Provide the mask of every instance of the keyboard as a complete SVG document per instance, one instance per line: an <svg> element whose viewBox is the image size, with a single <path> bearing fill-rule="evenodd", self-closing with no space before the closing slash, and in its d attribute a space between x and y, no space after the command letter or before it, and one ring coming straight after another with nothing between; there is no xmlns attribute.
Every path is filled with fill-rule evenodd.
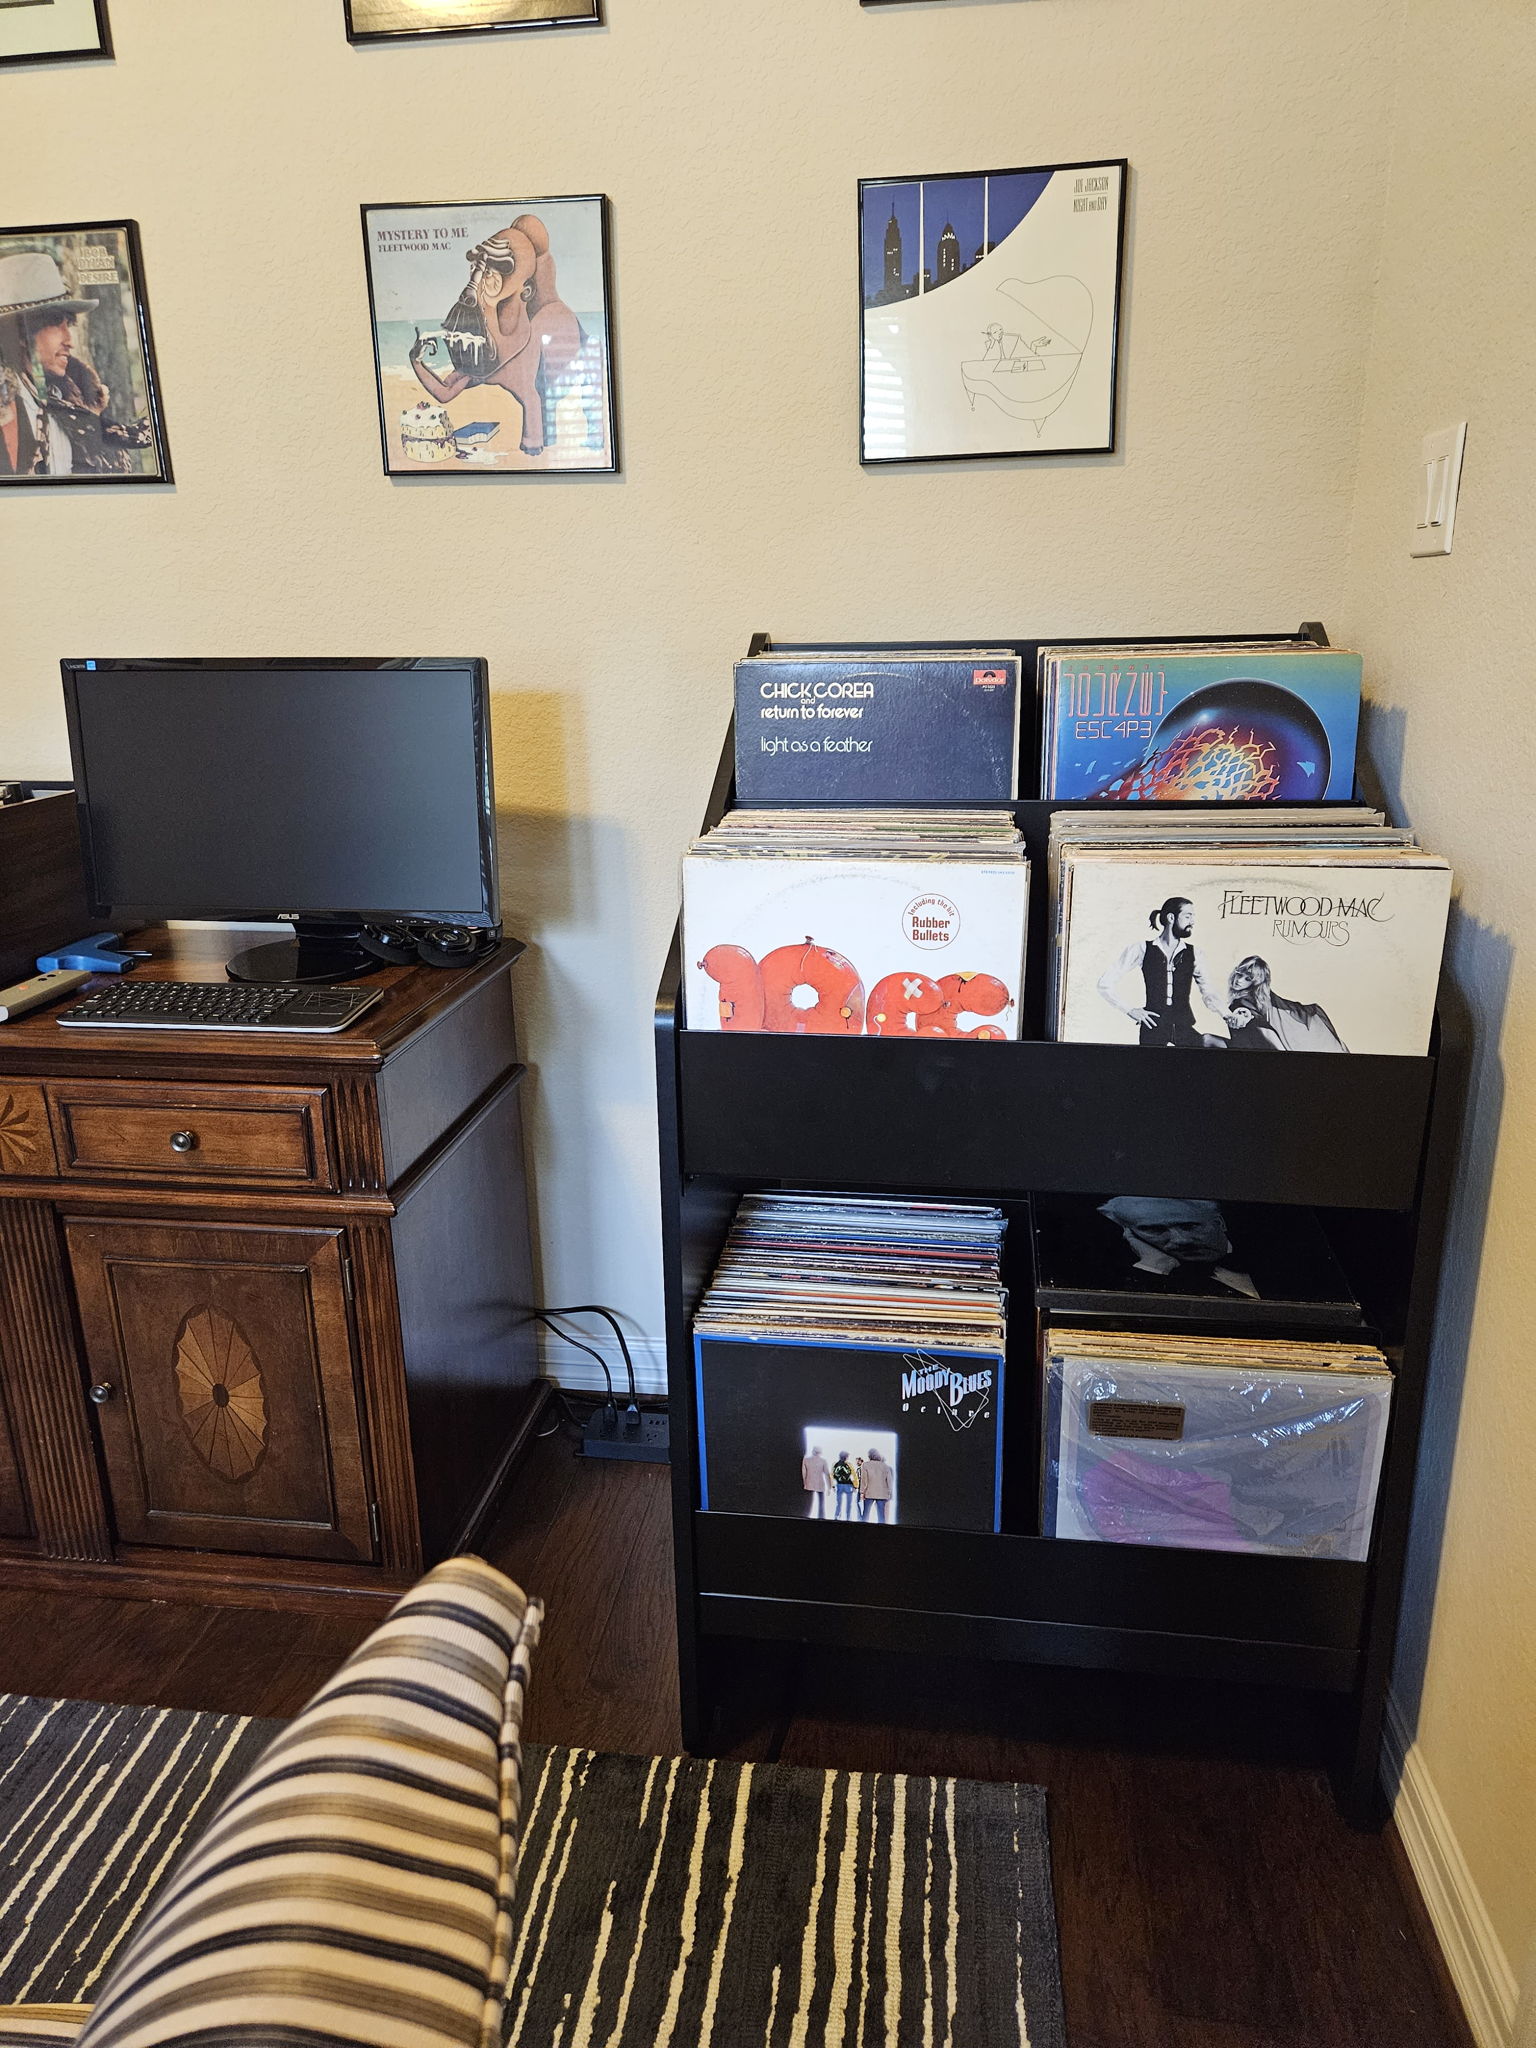
<svg viewBox="0 0 1536 2048"><path fill-rule="evenodd" d="M309 986L297 983L188 982L130 981L97 990L58 1015L57 1022L65 1027L232 1032L333 1033L344 1029L381 999L382 991L348 986Z"/></svg>

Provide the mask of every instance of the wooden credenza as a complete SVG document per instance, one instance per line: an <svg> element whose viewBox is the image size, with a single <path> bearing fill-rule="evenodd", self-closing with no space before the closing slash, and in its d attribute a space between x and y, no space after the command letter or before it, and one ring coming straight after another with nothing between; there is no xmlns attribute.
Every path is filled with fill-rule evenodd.
<svg viewBox="0 0 1536 2048"><path fill-rule="evenodd" d="M0 1581L268 1606L393 1597L428 1564L476 1541L542 1406L536 1335L511 968L522 948L510 942L477 969L380 968L384 1001L343 1034L315 1037L62 1029L51 1010L0 1027ZM238 934L157 929L134 940L154 950L140 977L217 981Z"/></svg>

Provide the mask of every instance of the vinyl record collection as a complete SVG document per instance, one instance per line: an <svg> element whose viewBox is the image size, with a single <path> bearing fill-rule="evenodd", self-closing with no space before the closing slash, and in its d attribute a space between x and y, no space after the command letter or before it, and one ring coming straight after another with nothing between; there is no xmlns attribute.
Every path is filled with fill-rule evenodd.
<svg viewBox="0 0 1536 2048"><path fill-rule="evenodd" d="M1375 1345L1077 1329L1051 1331L1045 1356L1043 1534L1057 1538L1361 1560L1367 1555L1392 1390L1392 1373Z"/></svg>
<svg viewBox="0 0 1536 2048"><path fill-rule="evenodd" d="M1053 807L1039 895L1048 907L1044 1027L1057 1040L1145 1049L1422 1055L1430 1041L1451 886L1449 866L1353 794L1361 657L1298 638L1039 647L1040 787ZM691 1031L995 1041L1022 1037L1031 862L1011 805L1019 800L1020 649L758 653L735 667L736 808L689 846L682 865L685 1018ZM1035 1313L1012 1361L1016 1409L1027 1360L1040 1429L1038 1462L1014 1502L1036 1493L1044 1537L1357 1559L1367 1556L1394 1378L1326 1229L1310 1210L1143 1195L1033 1195L1020 1188L1034 1232ZM744 1195L694 1322L703 1505L714 1511L976 1529L1000 1527L1006 1304L1000 1266L1004 1212L978 1203L804 1191Z"/></svg>
<svg viewBox="0 0 1536 2048"><path fill-rule="evenodd" d="M1055 811L1049 850L1050 1035L1068 1041L1211 1050L1422 1053L1428 1048L1451 885L1448 865L1352 796L1362 658L1297 639L1247 642L1040 647L1041 786L1048 798L1094 799L1098 807ZM1025 841L1005 805L1019 793L1020 654L987 646L950 651L814 650L755 654L735 666L736 807L689 847L682 868L687 1021L692 1029L820 1035L1009 1039L1023 1036L1025 939L1031 882Z"/></svg>
<svg viewBox="0 0 1536 2048"><path fill-rule="evenodd" d="M720 1259L695 1316L695 1333L728 1336L786 1335L837 1342L871 1338L878 1342L999 1353L1006 1333L1006 1295L999 1275L1005 1216L996 1206L795 1191L743 1196Z"/></svg>
<svg viewBox="0 0 1536 2048"><path fill-rule="evenodd" d="M744 1197L693 1324L701 1419L701 1494L704 1507L718 1511L990 1530L999 1526L1006 1295L999 1276L1004 1214L991 1205L903 1200L797 1191Z"/></svg>
<svg viewBox="0 0 1536 2048"><path fill-rule="evenodd" d="M1449 865L1373 813L1346 806L1337 813L1186 814L1057 812L1052 819L1049 861L1053 954L1052 1017L1057 1039L1154 1047L1422 1055L1428 1048L1450 897Z"/></svg>
<svg viewBox="0 0 1536 2048"><path fill-rule="evenodd" d="M992 810L733 810L710 832L692 843L683 861L683 936L688 1020L692 1028L816 1035L1017 1038L1028 907L1029 865L1022 836L1006 813Z"/></svg>

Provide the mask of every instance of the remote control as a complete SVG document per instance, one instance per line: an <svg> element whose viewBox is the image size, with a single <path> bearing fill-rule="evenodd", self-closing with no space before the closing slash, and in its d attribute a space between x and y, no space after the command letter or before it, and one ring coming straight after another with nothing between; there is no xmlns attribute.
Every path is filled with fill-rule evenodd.
<svg viewBox="0 0 1536 2048"><path fill-rule="evenodd" d="M11 1021L32 1010L52 1002L76 989L94 977L89 970L56 970L44 973L0 991L0 1023Z"/></svg>

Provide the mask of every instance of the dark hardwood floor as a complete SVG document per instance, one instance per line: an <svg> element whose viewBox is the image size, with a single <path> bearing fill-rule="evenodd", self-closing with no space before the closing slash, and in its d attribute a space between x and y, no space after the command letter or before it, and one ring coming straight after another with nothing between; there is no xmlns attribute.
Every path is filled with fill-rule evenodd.
<svg viewBox="0 0 1536 2048"><path fill-rule="evenodd" d="M1447 2011L1380 1838L1352 1833L1336 1817L1317 1761L1322 1733L1313 1701L1251 1691L893 1658L876 1659L742 1647L728 1665L727 1754L747 1760L1030 1781L1047 1787L1071 2048L1464 2048L1469 2037ZM527 1730L530 1740L655 1754L677 1748L667 1476L663 1467L578 1462L563 1435L537 1443L485 1547L486 1555L548 1601L548 1623L535 1663ZM281 1716L292 1714L366 1630L337 1618L0 1591L0 1689Z"/></svg>

